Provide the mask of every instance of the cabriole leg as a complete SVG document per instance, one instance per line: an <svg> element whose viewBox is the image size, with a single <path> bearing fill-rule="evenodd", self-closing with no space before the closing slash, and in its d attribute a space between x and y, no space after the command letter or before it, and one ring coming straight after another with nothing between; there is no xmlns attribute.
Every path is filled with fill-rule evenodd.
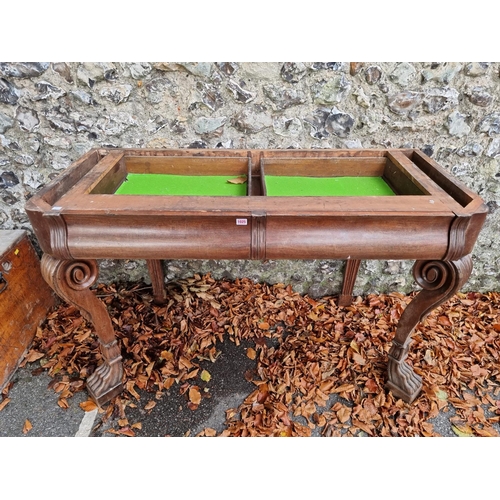
<svg viewBox="0 0 500 500"><path fill-rule="evenodd" d="M104 304L95 295L89 288L96 280L98 276L98 266L96 260L60 260L45 253L41 262L42 275L47 282L62 299L78 308L86 319L93 323L100 345L103 362L87 380L87 389L91 397L100 405L107 402L123 390L122 380L123 372L122 359L119 348L108 312Z"/></svg>
<svg viewBox="0 0 500 500"><path fill-rule="evenodd" d="M413 273L416 281L423 289L406 308L399 321L392 347L389 353L388 370L388 380L386 387L396 396L408 403L413 402L420 392L422 385L422 380L405 361L411 341L411 335L416 325L426 317L429 313L454 295L463 285L469 277L472 269L472 258L468 255L456 261L417 261L414 266Z"/></svg>

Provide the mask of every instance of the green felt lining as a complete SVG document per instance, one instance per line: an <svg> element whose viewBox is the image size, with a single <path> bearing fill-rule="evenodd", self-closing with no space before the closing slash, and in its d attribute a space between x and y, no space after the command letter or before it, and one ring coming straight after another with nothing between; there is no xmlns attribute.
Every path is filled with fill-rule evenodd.
<svg viewBox="0 0 500 500"><path fill-rule="evenodd" d="M380 177L315 177L293 176L278 176L266 175L265 179L267 194L269 196L393 196L395 194L386 182Z"/></svg>
<svg viewBox="0 0 500 500"><path fill-rule="evenodd" d="M239 177L237 175L231 176L207 176L160 174L145 174L129 173L125 181L120 185L114 194L123 195L157 195L218 196L246 196L247 188L246 182L241 184L233 184L226 181ZM385 181L380 177L316 177L294 176L278 176L266 175L265 179L268 196L390 196L395 194Z"/></svg>
<svg viewBox="0 0 500 500"><path fill-rule="evenodd" d="M204 196L246 196L247 186L246 182L242 184L236 184L228 183L227 180L238 178L238 175L226 176L207 176L185 175L161 174L143 174L129 173L126 180L120 185L114 194L123 195L168 195L172 196L179 195Z"/></svg>

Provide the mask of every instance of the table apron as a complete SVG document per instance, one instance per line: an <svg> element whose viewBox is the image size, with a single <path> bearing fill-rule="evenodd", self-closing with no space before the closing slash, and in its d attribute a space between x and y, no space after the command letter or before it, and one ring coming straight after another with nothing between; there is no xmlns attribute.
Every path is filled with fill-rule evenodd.
<svg viewBox="0 0 500 500"><path fill-rule="evenodd" d="M239 217L219 215L212 217L144 217L140 220L128 217L99 217L65 216L67 249L73 258L162 259L348 259L440 259L446 255L449 239L449 230L454 217L419 216L414 217L391 215L381 217L331 216L327 217L267 216L259 213Z"/></svg>

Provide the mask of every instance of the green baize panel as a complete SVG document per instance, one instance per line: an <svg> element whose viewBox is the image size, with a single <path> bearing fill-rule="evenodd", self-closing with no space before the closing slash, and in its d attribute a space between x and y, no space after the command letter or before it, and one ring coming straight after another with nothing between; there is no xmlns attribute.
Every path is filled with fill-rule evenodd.
<svg viewBox="0 0 500 500"><path fill-rule="evenodd" d="M238 178L238 175L230 176L217 176L213 175L209 176L161 174L145 174L129 173L125 181L120 185L114 194L123 195L167 195L174 196L179 195L202 196L246 196L247 183L235 184L226 181Z"/></svg>
<svg viewBox="0 0 500 500"><path fill-rule="evenodd" d="M123 195L167 195L174 196L178 195L197 196L246 196L247 183L236 184L228 182L239 176L219 176L156 174L143 174L129 173L125 181L120 185L114 194ZM385 181L380 177L317 177L295 176L275 176L269 175L265 177L267 196L391 196L395 194Z"/></svg>
<svg viewBox="0 0 500 500"><path fill-rule="evenodd" d="M265 179L267 192L267 196L393 196L395 194L386 182L380 177L316 177L294 176L281 176L266 175Z"/></svg>

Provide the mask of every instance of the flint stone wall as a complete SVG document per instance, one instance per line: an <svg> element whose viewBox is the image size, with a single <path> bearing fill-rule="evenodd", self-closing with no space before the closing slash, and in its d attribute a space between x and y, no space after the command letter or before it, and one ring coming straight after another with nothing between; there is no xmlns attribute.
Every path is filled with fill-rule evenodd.
<svg viewBox="0 0 500 500"><path fill-rule="evenodd" d="M94 147L203 148L350 148L411 147L420 148L484 198L489 207L489 215L473 252L474 270L465 290L498 291L500 280L500 209L500 63L457 62L449 63L341 63L235 63L164 63L142 62L58 63L0 63L0 229L31 229L23 207L27 199L84 153ZM257 281L292 283L297 291L316 296L339 293L343 261L165 261L167 280L208 272L217 278L249 277ZM409 292L415 287L411 273L411 261L367 261L362 264L355 288L356 294L398 291ZM100 261L101 281L147 278L144 261Z"/></svg>

